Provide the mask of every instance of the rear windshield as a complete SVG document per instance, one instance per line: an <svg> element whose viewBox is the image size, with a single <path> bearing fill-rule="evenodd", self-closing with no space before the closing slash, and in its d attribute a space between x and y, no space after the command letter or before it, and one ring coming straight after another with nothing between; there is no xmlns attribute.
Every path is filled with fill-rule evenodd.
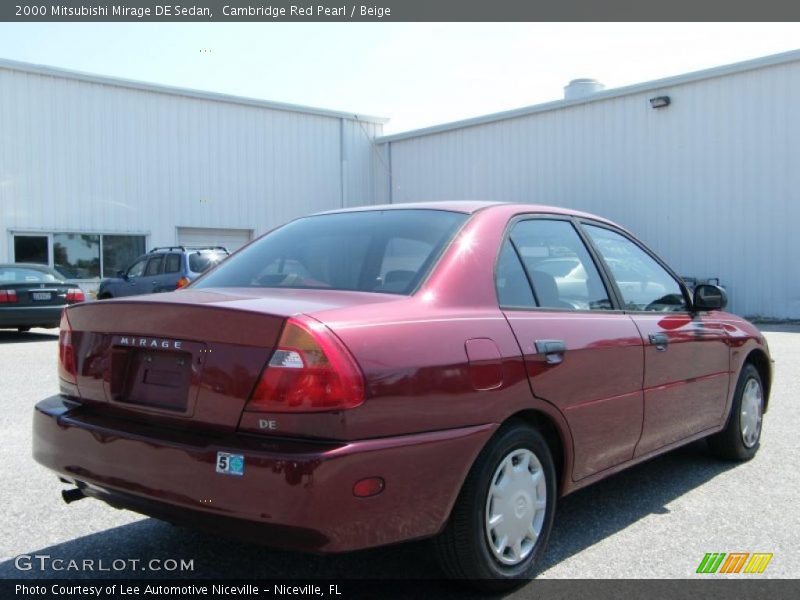
<svg viewBox="0 0 800 600"><path fill-rule="evenodd" d="M314 288L410 294L424 278L432 264L469 215L445 211L409 209L410 210L366 211L313 216L294 221L257 240L233 256L217 269L199 281L194 287L229 287Z"/></svg>
<svg viewBox="0 0 800 600"><path fill-rule="evenodd" d="M213 266L225 259L227 255L225 252L217 251L201 251L188 254L189 264L189 270L195 273L203 273Z"/></svg>

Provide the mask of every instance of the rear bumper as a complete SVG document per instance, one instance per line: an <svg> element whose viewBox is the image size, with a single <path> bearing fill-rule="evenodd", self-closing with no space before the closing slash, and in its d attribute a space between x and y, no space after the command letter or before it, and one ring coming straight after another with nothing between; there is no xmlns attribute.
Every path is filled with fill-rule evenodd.
<svg viewBox="0 0 800 600"><path fill-rule="evenodd" d="M61 316L64 306L51 306L41 307L37 306L27 307L4 307L0 308L0 328L5 327L16 327L33 326L56 327L59 325Z"/></svg>
<svg viewBox="0 0 800 600"><path fill-rule="evenodd" d="M252 540L271 546L319 552L341 552L434 535L442 529L469 467L497 426L493 424L435 432L351 442L319 443L271 439L261 436L238 434L215 438L94 415L55 396L37 404L34 417L34 459L83 489L86 494L122 508L127 508L163 519ZM237 477L215 473L217 451L245 455L244 475ZM386 481L384 492L369 498L356 498L352 492L355 481L377 475Z"/></svg>

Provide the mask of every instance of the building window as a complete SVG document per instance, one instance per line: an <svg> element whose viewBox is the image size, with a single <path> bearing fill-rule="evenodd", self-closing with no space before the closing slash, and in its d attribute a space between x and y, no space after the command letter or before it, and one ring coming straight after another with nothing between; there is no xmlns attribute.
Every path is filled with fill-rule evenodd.
<svg viewBox="0 0 800 600"><path fill-rule="evenodd" d="M145 237L140 235L102 235L102 255L103 277L111 277L116 276L117 272L125 269L138 257L145 253Z"/></svg>
<svg viewBox="0 0 800 600"><path fill-rule="evenodd" d="M14 235L14 252L15 262L22 263L32 263L49 265L48 248L48 235Z"/></svg>
<svg viewBox="0 0 800 600"><path fill-rule="evenodd" d="M92 279L100 276L100 236L91 234L55 233L53 237L53 267L68 279Z"/></svg>
<svg viewBox="0 0 800 600"><path fill-rule="evenodd" d="M113 235L57 232L42 234L13 234L14 261L18 263L37 263L51 266L67 278L80 280L114 276L118 271L126 269L135 259L145 253L146 235Z"/></svg>

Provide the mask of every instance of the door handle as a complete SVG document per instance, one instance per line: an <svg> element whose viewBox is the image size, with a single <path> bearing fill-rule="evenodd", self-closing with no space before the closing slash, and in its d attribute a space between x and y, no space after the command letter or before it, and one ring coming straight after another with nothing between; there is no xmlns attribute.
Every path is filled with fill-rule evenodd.
<svg viewBox="0 0 800 600"><path fill-rule="evenodd" d="M537 352L545 355L546 362L549 364L558 364L562 362L564 358L564 354L567 350L565 342L561 340L536 340L535 345Z"/></svg>
<svg viewBox="0 0 800 600"><path fill-rule="evenodd" d="M669 337L664 333L650 333L649 338L650 344L656 346L657 351L666 351L667 347L669 343Z"/></svg>

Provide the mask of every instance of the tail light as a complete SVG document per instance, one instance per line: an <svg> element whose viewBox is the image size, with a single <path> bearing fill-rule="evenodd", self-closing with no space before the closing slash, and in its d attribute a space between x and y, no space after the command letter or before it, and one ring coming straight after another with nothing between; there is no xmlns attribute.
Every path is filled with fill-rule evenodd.
<svg viewBox="0 0 800 600"><path fill-rule="evenodd" d="M72 340L72 331L65 309L60 320L59 345L59 361L58 366L59 378L73 384L77 385L77 378L76 355Z"/></svg>
<svg viewBox="0 0 800 600"><path fill-rule="evenodd" d="M0 304L11 303L15 303L19 300L15 290L0 290Z"/></svg>
<svg viewBox="0 0 800 600"><path fill-rule="evenodd" d="M275 412L312 412L338 410L354 408L364 402L364 383L362 374L350 353L329 329L320 323L306 318L289 318L276 347L257 384L246 409L252 411Z"/></svg>
<svg viewBox="0 0 800 600"><path fill-rule="evenodd" d="M187 277L183 276L178 280L176 285L176 289L181 289L189 285L190 281Z"/></svg>
<svg viewBox="0 0 800 600"><path fill-rule="evenodd" d="M85 301L85 297L84 293L81 289L77 288L72 288L67 291L66 298L66 303L71 304Z"/></svg>

